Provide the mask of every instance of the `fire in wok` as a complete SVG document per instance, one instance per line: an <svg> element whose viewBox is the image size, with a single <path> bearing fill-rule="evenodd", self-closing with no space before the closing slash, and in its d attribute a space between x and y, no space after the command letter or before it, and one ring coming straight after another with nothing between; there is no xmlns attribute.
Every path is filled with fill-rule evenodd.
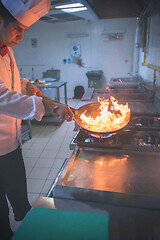
<svg viewBox="0 0 160 240"><path fill-rule="evenodd" d="M121 129L127 125L130 119L130 109L127 102L124 106L123 104L118 104L118 102L115 98L111 96L110 99L100 99L99 97L99 101L97 103L93 103L85 105L74 111L75 115L74 114L74 118L77 124L83 128L89 131L99 133L109 133L117 131Z"/></svg>

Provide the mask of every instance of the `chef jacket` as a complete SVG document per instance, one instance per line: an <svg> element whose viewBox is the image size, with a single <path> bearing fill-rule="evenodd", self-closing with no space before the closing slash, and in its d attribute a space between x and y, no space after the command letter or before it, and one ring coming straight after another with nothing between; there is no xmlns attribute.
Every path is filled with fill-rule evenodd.
<svg viewBox="0 0 160 240"><path fill-rule="evenodd" d="M20 145L21 147L21 120L31 119L35 118L36 120L40 121L43 116L45 112L44 106L42 102L42 98L35 96L30 96L25 95L26 91L26 88L28 80L20 79L19 72L17 67L12 49L8 47L8 52L3 58L0 54L0 155L6 154L16 149Z"/></svg>

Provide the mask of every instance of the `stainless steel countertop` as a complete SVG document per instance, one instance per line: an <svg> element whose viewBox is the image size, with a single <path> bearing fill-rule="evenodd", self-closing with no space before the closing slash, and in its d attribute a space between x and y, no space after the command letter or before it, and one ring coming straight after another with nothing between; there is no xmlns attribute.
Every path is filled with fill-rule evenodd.
<svg viewBox="0 0 160 240"><path fill-rule="evenodd" d="M60 197L68 199L85 200L89 200L97 202L102 202L126 206L131 206L143 208L147 208L160 209L160 176L159 172L160 166L160 153L156 152L141 152L111 149L93 149L81 148L77 150L74 150L67 164L60 175L53 191L53 197Z"/></svg>

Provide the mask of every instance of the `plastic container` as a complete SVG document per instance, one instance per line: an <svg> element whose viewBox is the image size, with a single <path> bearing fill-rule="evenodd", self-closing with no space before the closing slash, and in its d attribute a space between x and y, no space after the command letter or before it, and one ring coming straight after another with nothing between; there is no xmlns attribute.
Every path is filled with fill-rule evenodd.
<svg viewBox="0 0 160 240"><path fill-rule="evenodd" d="M99 70L101 71L88 71L86 74L88 78L88 79L95 80L100 80L102 76L103 72L104 71Z"/></svg>
<svg viewBox="0 0 160 240"><path fill-rule="evenodd" d="M100 71L88 71L86 74L86 75L88 78L88 87L91 88L100 88L101 86L101 81L100 81L102 77L103 71L99 70Z"/></svg>
<svg viewBox="0 0 160 240"><path fill-rule="evenodd" d="M91 88L100 88L101 86L100 78L99 80L96 80L88 79L88 87Z"/></svg>

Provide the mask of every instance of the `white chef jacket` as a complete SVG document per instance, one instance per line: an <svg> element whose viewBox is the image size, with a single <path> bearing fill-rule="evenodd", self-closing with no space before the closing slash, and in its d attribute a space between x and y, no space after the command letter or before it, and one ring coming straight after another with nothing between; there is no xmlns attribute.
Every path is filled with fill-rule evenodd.
<svg viewBox="0 0 160 240"><path fill-rule="evenodd" d="M35 96L28 96L23 94L26 90L26 82L29 80L21 80L19 74L18 68L17 67L12 49L8 47L8 52L3 58L0 54L0 155L6 154L16 149L20 145L21 147L21 119L25 120L27 119L31 119L35 118L36 120L40 121L43 116L45 112L44 106L42 102L42 98ZM12 72L10 62L10 57L14 64L14 92L12 89Z"/></svg>

